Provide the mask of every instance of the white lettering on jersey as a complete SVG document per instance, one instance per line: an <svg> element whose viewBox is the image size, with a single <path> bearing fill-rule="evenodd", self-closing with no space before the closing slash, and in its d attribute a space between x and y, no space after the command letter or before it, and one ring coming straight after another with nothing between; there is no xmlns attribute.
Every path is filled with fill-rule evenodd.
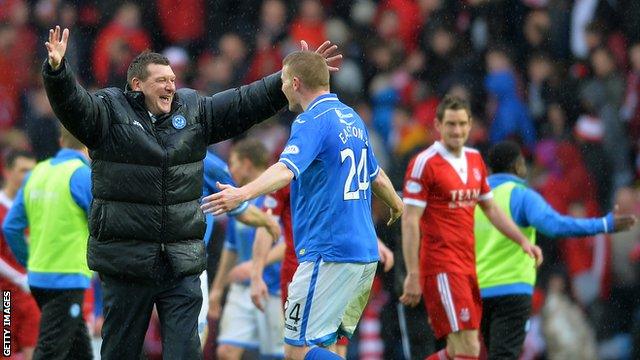
<svg viewBox="0 0 640 360"><path fill-rule="evenodd" d="M343 144L347 143L348 139L353 137L361 140L366 143L367 141L364 137L364 130L358 127L352 126L353 125L348 125L343 128L342 132L340 132L338 136L339 136Z"/></svg>
<svg viewBox="0 0 640 360"><path fill-rule="evenodd" d="M282 155L289 154L298 154L299 152L299 148L295 145L289 145L283 150Z"/></svg>
<svg viewBox="0 0 640 360"><path fill-rule="evenodd" d="M453 208L466 207L474 206L477 202L479 198L480 194L480 189L459 189L455 190L450 190L451 200L449 204L449 208Z"/></svg>

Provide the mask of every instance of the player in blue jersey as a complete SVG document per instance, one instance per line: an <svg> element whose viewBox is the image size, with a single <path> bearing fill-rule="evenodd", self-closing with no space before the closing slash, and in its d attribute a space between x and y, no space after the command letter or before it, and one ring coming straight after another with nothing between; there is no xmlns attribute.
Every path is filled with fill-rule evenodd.
<svg viewBox="0 0 640 360"><path fill-rule="evenodd" d="M290 111L302 112L293 123L289 140L279 160L255 180L239 188L221 184L221 191L204 199L203 211L218 214L236 208L240 203L274 191L291 183L291 202L295 250L300 264L289 287L289 293L285 308L285 355L287 359L305 359L332 358L336 356L323 348L334 344L338 335L351 336L367 302L378 259L377 243L371 213L372 191L391 209L390 224L402 215L403 206L386 174L379 167L370 144L367 129L357 113L329 92L329 72L325 59L306 50L289 54L283 61L282 89L288 99Z"/></svg>
<svg viewBox="0 0 640 360"><path fill-rule="evenodd" d="M265 267L263 278L268 288L268 295L261 311L253 305L248 281L236 282L231 284L222 313L219 329L217 355L220 360L239 360L245 350L258 350L262 358L282 358L284 354L282 313L279 293L280 289L280 262ZM214 319L220 317L222 295L229 281L228 276L230 269L236 265L251 259L256 228L245 225L231 217L227 226L227 237L213 284L210 299L210 313ZM232 149L229 160L229 168L234 179L238 184L243 185L254 179L264 171L269 165L268 152L262 143L257 140L247 139L236 144ZM264 195L248 201L253 206L262 207L265 200Z"/></svg>
<svg viewBox="0 0 640 360"><path fill-rule="evenodd" d="M204 175L203 196L208 196L218 191L216 184L217 182L233 184L234 183L226 163L212 152L208 151L203 162L204 170ZM273 239L278 239L280 235L280 228L279 224L265 214L255 206L246 202L241 204L227 214L236 218L236 219L245 224L256 227L265 227ZM211 301L208 289L208 280L206 269L200 276L203 299L200 313L198 319L198 332L202 346L204 346L206 340L208 327L207 318ZM208 246L214 227L214 216L210 214L205 214L206 221L207 225L204 237L205 246Z"/></svg>

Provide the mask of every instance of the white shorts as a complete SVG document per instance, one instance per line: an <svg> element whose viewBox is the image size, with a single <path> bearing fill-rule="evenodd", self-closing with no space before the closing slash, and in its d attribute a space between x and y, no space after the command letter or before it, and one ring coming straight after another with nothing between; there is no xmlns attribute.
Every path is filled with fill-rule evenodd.
<svg viewBox="0 0 640 360"><path fill-rule="evenodd" d="M200 276L201 287L202 295L202 303L200 312L198 318L198 333L200 338L201 344L204 344L206 340L208 325L208 319L207 321L209 306L208 279L207 271L205 270Z"/></svg>
<svg viewBox="0 0 640 360"><path fill-rule="evenodd" d="M325 262L320 259L314 262L304 262L300 263L288 289L288 296L285 306L285 342L290 345L297 346L313 345L328 346L336 342L338 335L351 337L367 303L378 262L366 263L341 263Z"/></svg>
<svg viewBox="0 0 640 360"><path fill-rule="evenodd" d="M259 311L252 302L250 295L250 287L240 284L232 284L228 293L219 326L218 344L226 344L250 350L258 350L262 356L284 357L283 326L283 319L281 299L279 295L269 295L264 305L265 311Z"/></svg>

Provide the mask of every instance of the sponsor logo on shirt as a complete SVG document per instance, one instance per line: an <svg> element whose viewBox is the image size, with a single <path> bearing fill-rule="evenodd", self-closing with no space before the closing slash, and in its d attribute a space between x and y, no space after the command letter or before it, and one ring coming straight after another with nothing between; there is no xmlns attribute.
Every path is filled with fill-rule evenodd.
<svg viewBox="0 0 640 360"><path fill-rule="evenodd" d="M340 111L341 110L336 109L334 110L339 119L339 121L343 124L348 126L352 126L355 122L355 120L351 121L344 120L347 119L353 118L354 115L352 114L345 114Z"/></svg>
<svg viewBox="0 0 640 360"><path fill-rule="evenodd" d="M282 153L282 155L289 154L298 154L299 152L299 148L295 145L289 145L287 146L286 146Z"/></svg>
<svg viewBox="0 0 640 360"><path fill-rule="evenodd" d="M306 123L306 120L302 120L301 118L297 117L294 122L297 123L302 124Z"/></svg>
<svg viewBox="0 0 640 360"><path fill-rule="evenodd" d="M449 203L449 208L469 207L473 207L477 202L479 198L480 194L480 189L459 189L450 191L451 196L451 200Z"/></svg>
<svg viewBox="0 0 640 360"><path fill-rule="evenodd" d="M418 193L422 190L422 186L419 183L412 180L409 180L406 185L406 189L408 193L412 193L413 194Z"/></svg>

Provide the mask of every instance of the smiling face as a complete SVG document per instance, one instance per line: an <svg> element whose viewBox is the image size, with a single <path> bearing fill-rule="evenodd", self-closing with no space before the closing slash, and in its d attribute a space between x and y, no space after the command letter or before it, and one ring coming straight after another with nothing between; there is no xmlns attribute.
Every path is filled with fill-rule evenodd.
<svg viewBox="0 0 640 360"><path fill-rule="evenodd" d="M134 76L131 82L133 90L142 92L145 97L145 104L148 111L155 115L165 114L171 112L171 106L176 89L175 81L176 77L171 66L151 63L147 65L147 77L143 80Z"/></svg>
<svg viewBox="0 0 640 360"><path fill-rule="evenodd" d="M445 109L442 119L437 119L436 126L441 135L443 145L452 153L458 155L461 151L469 135L471 127L471 119L469 114L466 109Z"/></svg>

